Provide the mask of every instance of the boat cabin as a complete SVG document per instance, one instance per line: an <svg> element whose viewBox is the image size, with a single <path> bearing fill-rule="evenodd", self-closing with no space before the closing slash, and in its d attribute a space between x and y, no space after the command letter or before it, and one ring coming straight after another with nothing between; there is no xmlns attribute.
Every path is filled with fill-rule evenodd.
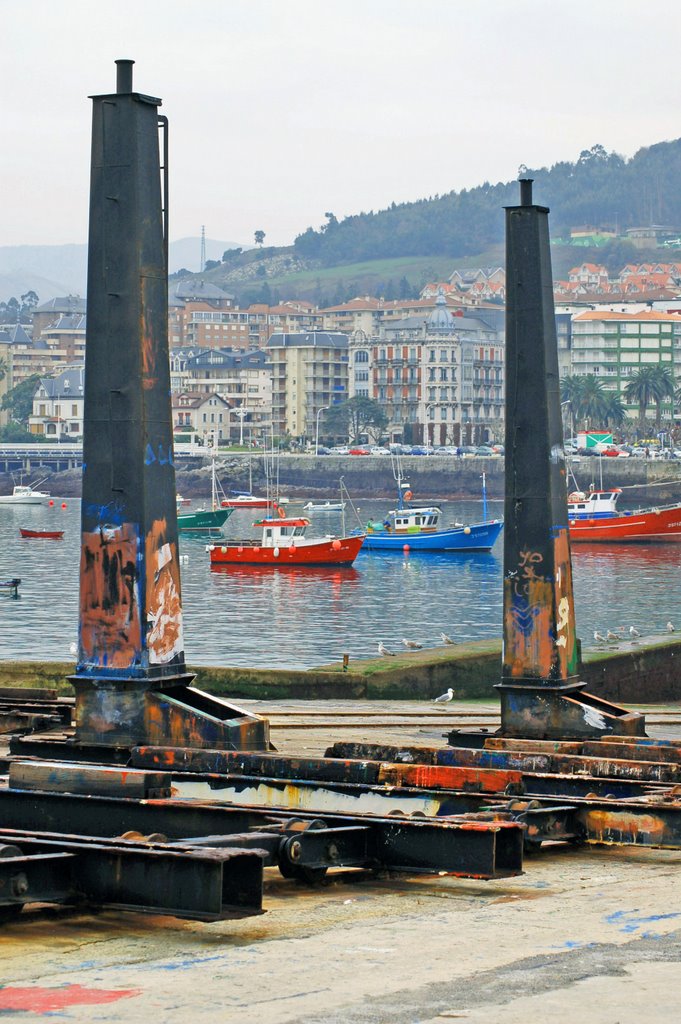
<svg viewBox="0 0 681 1024"><path fill-rule="evenodd" d="M256 522L254 526L262 527L263 532L262 541L262 547L287 547L295 544L296 539L302 539L307 528L310 524L310 520L303 517L298 518L266 518Z"/></svg>
<svg viewBox="0 0 681 1024"><path fill-rule="evenodd" d="M591 491L587 494L583 492L574 492L568 495L568 510L569 518L576 519L589 519L612 516L616 514L616 503L622 489L617 488L606 491Z"/></svg>
<svg viewBox="0 0 681 1024"><path fill-rule="evenodd" d="M441 510L436 507L420 507L416 508L405 508L389 511L383 525L387 531L397 534L433 532L437 530Z"/></svg>

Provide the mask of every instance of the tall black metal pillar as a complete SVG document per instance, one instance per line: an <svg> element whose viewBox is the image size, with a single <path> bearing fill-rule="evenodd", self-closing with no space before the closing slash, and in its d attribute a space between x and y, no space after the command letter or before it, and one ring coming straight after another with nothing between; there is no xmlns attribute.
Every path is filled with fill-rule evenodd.
<svg viewBox="0 0 681 1024"><path fill-rule="evenodd" d="M77 739L86 742L131 743L164 735L168 741L202 746L223 739L230 746L267 749L267 723L187 687L192 678L185 665L172 437L167 312L167 161L160 162L159 131L162 127L167 156L167 122L157 113L161 100L132 91L132 61L117 61L117 93L93 97L93 113L88 278L80 585L79 652L75 677Z"/></svg>
<svg viewBox="0 0 681 1024"><path fill-rule="evenodd" d="M547 209L532 204L532 180L522 180L520 205L506 209L506 275L507 279L505 493L503 628L503 666L500 686L502 734L509 736L562 738L620 733L644 734L644 718L587 693L579 677L579 648L576 635L568 520L566 474L560 407L559 377Z"/></svg>

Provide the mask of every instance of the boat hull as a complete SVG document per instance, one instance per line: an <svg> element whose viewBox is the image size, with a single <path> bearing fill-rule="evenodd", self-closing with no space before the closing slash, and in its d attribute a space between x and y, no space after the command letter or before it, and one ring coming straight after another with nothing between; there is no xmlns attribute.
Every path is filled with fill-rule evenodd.
<svg viewBox="0 0 681 1024"><path fill-rule="evenodd" d="M35 530L24 528L20 528L20 534L22 538L32 538L55 539L55 540L62 539L64 535L64 531L55 531Z"/></svg>
<svg viewBox="0 0 681 1024"><path fill-rule="evenodd" d="M428 552L489 551L497 540L503 527L503 521L490 521L490 522L425 533L390 533L383 531L368 533L364 544L366 550L374 550Z"/></svg>
<svg viewBox="0 0 681 1024"><path fill-rule="evenodd" d="M181 532L208 532L218 530L222 527L234 510L230 508L222 508L224 509L196 511L192 513L182 514L177 516L178 528Z"/></svg>
<svg viewBox="0 0 681 1024"><path fill-rule="evenodd" d="M227 565L255 565L275 568L293 566L350 566L357 556L364 540L364 535L316 541L304 544L275 547L264 547L251 541L231 541L225 544L211 545L209 549L211 567Z"/></svg>
<svg viewBox="0 0 681 1024"><path fill-rule="evenodd" d="M50 499L50 494L45 494L39 495L35 494L30 496L22 496L6 495L0 496L0 504L5 505L43 505L48 503Z"/></svg>
<svg viewBox="0 0 681 1024"><path fill-rule="evenodd" d="M569 528L571 543L681 543L681 504L667 508L651 509L617 513L613 516L588 519L580 518L570 519Z"/></svg>

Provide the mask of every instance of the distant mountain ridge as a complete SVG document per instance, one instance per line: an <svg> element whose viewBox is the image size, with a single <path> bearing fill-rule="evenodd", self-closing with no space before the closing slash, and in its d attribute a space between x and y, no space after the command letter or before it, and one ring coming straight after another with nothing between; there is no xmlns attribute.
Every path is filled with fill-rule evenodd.
<svg viewBox="0 0 681 1024"><path fill-rule="evenodd" d="M19 298L22 293L33 290L39 295L41 303L59 296L71 294L85 295L87 267L87 245L74 243L61 245L36 245L0 246L0 300L6 301L12 296ZM171 273L183 268L199 273L201 256L201 239L197 237L187 237L171 242L169 248ZM206 259L220 260L225 250L236 248L238 243L206 238Z"/></svg>

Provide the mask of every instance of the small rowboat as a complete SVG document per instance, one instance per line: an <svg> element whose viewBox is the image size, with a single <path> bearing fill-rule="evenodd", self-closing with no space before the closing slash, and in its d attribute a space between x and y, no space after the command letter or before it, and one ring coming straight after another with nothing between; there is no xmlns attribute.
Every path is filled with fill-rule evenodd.
<svg viewBox="0 0 681 1024"><path fill-rule="evenodd" d="M20 528L21 537L26 538L62 539L64 535L64 530L39 530L24 528Z"/></svg>
<svg viewBox="0 0 681 1024"><path fill-rule="evenodd" d="M0 592L5 592L9 593L10 597L19 598L18 589L21 582L21 578L10 578L12 579L0 580Z"/></svg>

